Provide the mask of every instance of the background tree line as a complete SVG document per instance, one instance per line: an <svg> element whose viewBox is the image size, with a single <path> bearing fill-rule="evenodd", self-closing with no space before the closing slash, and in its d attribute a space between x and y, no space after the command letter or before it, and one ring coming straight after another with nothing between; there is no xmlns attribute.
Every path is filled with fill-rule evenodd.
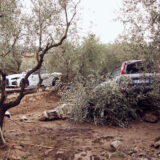
<svg viewBox="0 0 160 160"><path fill-rule="evenodd" d="M100 41L94 34L90 34L86 37L82 39L84 40L79 44L75 44L69 41L65 41L63 45L58 48L56 48L53 52L52 56L48 55L46 58L46 69L47 67L50 72L59 71L57 72L62 72L66 79L70 80L74 77L78 75L80 75L85 78L90 75L102 75L106 76L109 73L115 68L120 66L122 63L124 61L136 59L145 59L146 55L150 55L150 49L148 45L144 44L142 49L140 46L132 42L120 41L116 41L113 43L105 44L101 42ZM145 52L145 54L142 53Z"/></svg>

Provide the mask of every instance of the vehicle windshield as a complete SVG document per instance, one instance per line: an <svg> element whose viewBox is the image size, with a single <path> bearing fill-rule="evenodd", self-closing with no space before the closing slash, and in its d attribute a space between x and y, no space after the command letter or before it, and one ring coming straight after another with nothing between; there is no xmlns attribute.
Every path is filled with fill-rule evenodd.
<svg viewBox="0 0 160 160"><path fill-rule="evenodd" d="M121 67L119 67L115 69L111 72L110 77L111 78L113 78L119 75L120 75L120 73Z"/></svg>

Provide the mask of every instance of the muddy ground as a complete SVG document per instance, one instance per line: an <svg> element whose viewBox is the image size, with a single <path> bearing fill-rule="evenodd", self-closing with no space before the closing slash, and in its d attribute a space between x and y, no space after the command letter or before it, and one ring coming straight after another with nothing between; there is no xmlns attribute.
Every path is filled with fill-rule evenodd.
<svg viewBox="0 0 160 160"><path fill-rule="evenodd" d="M44 122L38 120L41 113L45 110L52 109L57 106L60 99L60 97L54 93L43 91L26 96L18 107L14 108L10 110L12 116L10 120L6 118L5 123L4 130L7 143L5 146L0 146L0 160L105 160L109 159L114 160L145 160L149 159L154 160L160 160L160 148L156 149L150 146L156 137L160 136L160 122L156 123L147 123L142 121L134 122L131 124L129 128L124 128L104 126L97 126L90 124L79 124L74 122L70 120L58 120L54 121ZM109 144L116 140L121 141L121 145L117 149L116 151L113 151Z"/></svg>

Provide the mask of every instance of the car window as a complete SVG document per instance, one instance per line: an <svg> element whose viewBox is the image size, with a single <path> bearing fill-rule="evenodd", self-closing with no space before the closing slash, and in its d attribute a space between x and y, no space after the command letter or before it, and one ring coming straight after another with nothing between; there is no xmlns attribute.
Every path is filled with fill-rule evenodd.
<svg viewBox="0 0 160 160"><path fill-rule="evenodd" d="M144 65L143 67L142 63L138 62L139 63L134 63L127 65L126 72L128 74L141 73L142 73L146 70L144 70Z"/></svg>
<svg viewBox="0 0 160 160"><path fill-rule="evenodd" d="M112 78L117 76L121 74L120 73L121 67L119 67L115 69L111 72L110 77Z"/></svg>
<svg viewBox="0 0 160 160"><path fill-rule="evenodd" d="M151 73L159 71L158 70L156 66L157 65L152 64L154 63L137 62L138 63L134 63L127 65L127 66L126 70L127 74L142 73Z"/></svg>

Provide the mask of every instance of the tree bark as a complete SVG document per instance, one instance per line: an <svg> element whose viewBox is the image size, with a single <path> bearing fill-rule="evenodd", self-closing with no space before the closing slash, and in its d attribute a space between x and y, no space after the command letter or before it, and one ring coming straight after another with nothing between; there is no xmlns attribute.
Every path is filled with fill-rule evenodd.
<svg viewBox="0 0 160 160"><path fill-rule="evenodd" d="M2 110L2 106L0 106L0 127L3 128L3 124L5 113L6 112Z"/></svg>
<svg viewBox="0 0 160 160"><path fill-rule="evenodd" d="M2 130L3 126L4 119L5 113L1 108L3 107L1 105L0 112L0 145L5 143L5 140L4 139Z"/></svg>

